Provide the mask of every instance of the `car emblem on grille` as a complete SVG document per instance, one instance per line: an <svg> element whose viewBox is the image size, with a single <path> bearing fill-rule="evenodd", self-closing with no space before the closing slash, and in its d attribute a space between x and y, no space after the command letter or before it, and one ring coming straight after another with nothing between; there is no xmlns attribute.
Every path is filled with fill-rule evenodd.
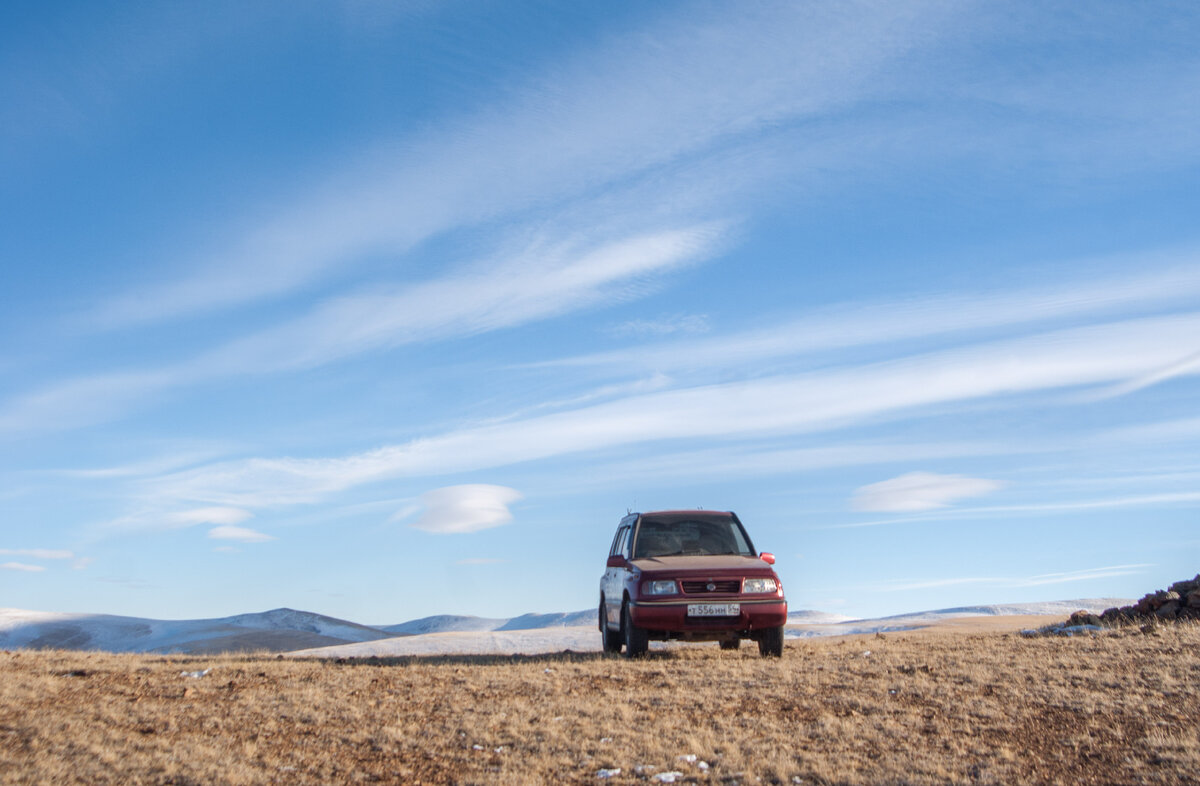
<svg viewBox="0 0 1200 786"><path fill-rule="evenodd" d="M715 591L716 587L715 583L711 582L710 582L706 584L706 589L710 592Z"/></svg>

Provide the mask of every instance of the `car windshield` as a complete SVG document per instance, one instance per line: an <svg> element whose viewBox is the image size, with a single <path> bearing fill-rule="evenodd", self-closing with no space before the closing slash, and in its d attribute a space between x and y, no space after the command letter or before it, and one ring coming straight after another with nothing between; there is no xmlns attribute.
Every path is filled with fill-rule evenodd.
<svg viewBox="0 0 1200 786"><path fill-rule="evenodd" d="M727 555L731 554L753 556L753 550L740 524L730 516L710 517L685 514L675 514L669 516L643 517L639 524L633 549L633 559L669 556L694 555Z"/></svg>

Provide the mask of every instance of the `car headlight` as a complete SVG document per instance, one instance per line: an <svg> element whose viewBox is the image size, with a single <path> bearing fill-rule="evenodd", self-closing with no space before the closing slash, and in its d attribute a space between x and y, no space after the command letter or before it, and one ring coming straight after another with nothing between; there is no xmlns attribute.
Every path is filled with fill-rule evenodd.
<svg viewBox="0 0 1200 786"><path fill-rule="evenodd" d="M676 594L676 582L673 580L655 580L643 583L643 593L647 595L663 595Z"/></svg>
<svg viewBox="0 0 1200 786"><path fill-rule="evenodd" d="M772 578L746 578L743 587L743 592L748 593L769 593L777 591L777 582Z"/></svg>

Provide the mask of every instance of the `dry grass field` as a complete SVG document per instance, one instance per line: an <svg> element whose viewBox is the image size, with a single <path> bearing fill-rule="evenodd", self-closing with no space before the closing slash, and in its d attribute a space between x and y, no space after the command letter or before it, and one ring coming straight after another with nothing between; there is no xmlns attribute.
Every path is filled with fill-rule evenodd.
<svg viewBox="0 0 1200 786"><path fill-rule="evenodd" d="M449 657L338 661L245 656L163 657L25 651L0 654L0 782L205 784L386 782L434 784L647 783L673 782L842 784L1196 783L1200 777L1200 625L1177 624L1147 635L1134 628L1093 637L1023 637L1014 633L969 629L825 640L789 641L782 660L760 659L755 648L677 647L636 662L589 653L526 657ZM212 668L200 678L180 674Z"/></svg>

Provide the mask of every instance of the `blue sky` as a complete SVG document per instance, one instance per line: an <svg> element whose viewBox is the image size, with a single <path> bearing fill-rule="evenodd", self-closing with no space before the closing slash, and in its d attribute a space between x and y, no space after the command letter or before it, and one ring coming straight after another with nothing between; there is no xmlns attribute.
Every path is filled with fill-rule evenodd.
<svg viewBox="0 0 1200 786"><path fill-rule="evenodd" d="M440 612L500 616L591 607L614 525L627 509L706 507L738 511L759 548L775 552L792 607L871 616L959 604L1138 595L1200 570L1200 142L1200 13L1191 4L749 3L386 3L4 4L0 26L0 606L188 618L291 606L380 625Z"/></svg>

